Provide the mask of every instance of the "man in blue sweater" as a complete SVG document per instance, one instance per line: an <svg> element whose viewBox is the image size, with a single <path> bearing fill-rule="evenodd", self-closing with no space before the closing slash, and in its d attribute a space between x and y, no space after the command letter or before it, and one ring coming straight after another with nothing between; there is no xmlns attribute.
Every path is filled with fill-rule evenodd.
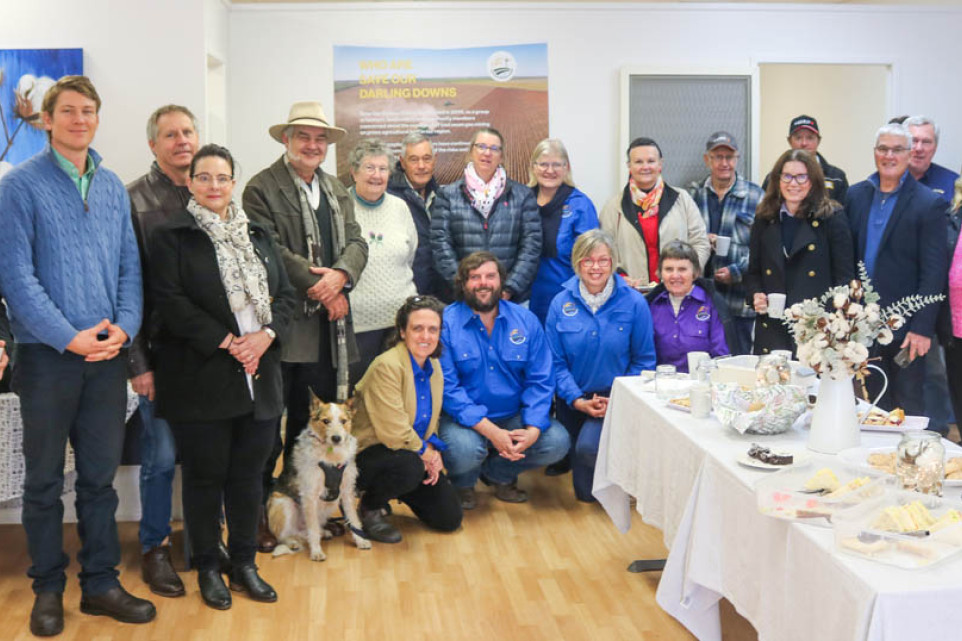
<svg viewBox="0 0 962 641"><path fill-rule="evenodd" d="M56 82L43 99L42 116L50 146L5 175L0 184L0 287L5 295L20 360L13 386L21 398L25 474L22 518L32 563L28 571L36 597L29 626L36 636L52 636L63 630L63 595L69 558L62 549L63 468L68 437L77 458L76 504L81 542L80 560L81 612L107 616L124 622L143 623L155 618L155 606L124 591L117 578L120 549L115 517L118 500L112 483L122 452L126 396L125 349L141 324L142 295L140 265L127 194L118 176L101 166L101 158L90 146L99 123L100 99L89 78L69 75Z"/></svg>
<svg viewBox="0 0 962 641"><path fill-rule="evenodd" d="M481 251L469 254L460 262L455 279L455 288L460 301L447 307L444 314L441 337L443 347L441 362L444 375L443 413L439 425L439 435L448 447L442 454L449 477L459 494L463 510L475 509L477 502L474 487L478 479L493 487L496 499L517 504L527 500L527 494L517 487L517 476L522 471L555 463L565 457L570 445L569 433L549 415L555 387L551 352L540 322L531 311L501 298L505 270L493 253Z"/></svg>

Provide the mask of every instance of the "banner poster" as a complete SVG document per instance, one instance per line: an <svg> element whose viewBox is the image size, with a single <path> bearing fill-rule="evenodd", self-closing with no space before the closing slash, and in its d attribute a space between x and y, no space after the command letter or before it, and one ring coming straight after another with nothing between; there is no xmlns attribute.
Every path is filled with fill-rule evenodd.
<svg viewBox="0 0 962 641"><path fill-rule="evenodd" d="M83 63L82 48L65 49L0 49L0 123L4 137L0 141L0 177L17 164L41 151L48 142L41 115L41 106L45 93L63 75L78 75L83 73Z"/></svg>
<svg viewBox="0 0 962 641"><path fill-rule="evenodd" d="M453 182L462 175L473 131L481 127L491 126L499 130L506 140L503 162L509 177L523 183L527 183L529 156L535 144L548 136L547 45L543 43L504 46L449 49L422 49L334 46L335 123L349 132L337 145L337 174L344 184L351 185L348 155L360 139L377 138L387 143L396 158L401 151L400 141L411 131L421 132L431 140L437 158L435 176L441 185Z"/></svg>

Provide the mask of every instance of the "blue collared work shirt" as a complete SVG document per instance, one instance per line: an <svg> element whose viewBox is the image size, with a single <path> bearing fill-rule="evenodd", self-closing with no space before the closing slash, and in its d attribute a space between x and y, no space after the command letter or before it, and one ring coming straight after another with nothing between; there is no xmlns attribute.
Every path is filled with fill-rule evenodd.
<svg viewBox="0 0 962 641"><path fill-rule="evenodd" d="M425 439L425 434L431 422L432 408L432 395L430 381L433 371L433 366L430 359L426 359L423 368L419 366L413 356L409 353L414 378L416 399L416 416L413 428L423 442L418 454L423 453L428 442L437 450L442 451L446 450L448 446L435 434Z"/></svg>
<svg viewBox="0 0 962 641"><path fill-rule="evenodd" d="M484 418L495 420L512 417L520 412L523 424L545 430L550 426L549 411L555 388L551 354L541 324L533 313L511 302L501 300L491 336L477 314L463 302L454 303L445 309L441 339L443 346L441 361L444 377L444 410L463 426L474 426Z"/></svg>

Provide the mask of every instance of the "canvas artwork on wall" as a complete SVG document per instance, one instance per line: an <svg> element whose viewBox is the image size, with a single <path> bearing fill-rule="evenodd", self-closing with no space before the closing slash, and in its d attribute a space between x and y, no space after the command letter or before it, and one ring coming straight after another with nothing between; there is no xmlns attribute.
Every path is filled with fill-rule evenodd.
<svg viewBox="0 0 962 641"><path fill-rule="evenodd" d="M0 140L0 176L17 164L35 154L43 148L47 140L41 116L41 105L46 91L63 75L83 74L83 63L82 48L67 49L0 49L0 120L3 136Z"/></svg>

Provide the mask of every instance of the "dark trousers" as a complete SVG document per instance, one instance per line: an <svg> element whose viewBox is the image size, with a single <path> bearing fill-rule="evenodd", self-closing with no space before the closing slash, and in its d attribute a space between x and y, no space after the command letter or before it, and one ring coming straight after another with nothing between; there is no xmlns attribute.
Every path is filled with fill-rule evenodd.
<svg viewBox="0 0 962 641"><path fill-rule="evenodd" d="M426 474L423 462L418 454L409 450L392 450L381 444L375 444L358 453L356 460L359 471L357 486L364 493L361 502L362 509L372 510L385 507L390 499L397 499L406 504L422 522L431 528L441 531L454 531L461 525L462 509L458 494L445 475L441 474L435 485L423 484Z"/></svg>
<svg viewBox="0 0 962 641"><path fill-rule="evenodd" d="M592 488L595 465L600 438L600 430L603 419L594 419L583 413L570 407L566 402L559 397L556 401L556 417L569 433L572 445L568 455L572 469L572 480L576 498L582 501L593 501ZM610 396L610 390L598 392L598 396Z"/></svg>
<svg viewBox="0 0 962 641"><path fill-rule="evenodd" d="M953 337L950 341L945 341L944 346L949 393L954 414L957 420L961 420L962 414L962 338Z"/></svg>
<svg viewBox="0 0 962 641"><path fill-rule="evenodd" d="M916 358L904 369L895 364L894 359L900 350L901 338L885 346L875 346L871 352L871 356L881 356L881 361L873 363L883 369L888 377L888 389L877 405L888 411L901 407L907 415L926 416L923 389L925 377L925 358ZM881 377L874 373L865 379L870 398L874 399L881 390Z"/></svg>
<svg viewBox="0 0 962 641"><path fill-rule="evenodd" d="M353 395L354 388L366 372L368 368L375 358L384 351L384 343L394 329L388 328L358 333L355 336L359 354L359 362L350 364L349 375L351 394Z"/></svg>
<svg viewBox="0 0 962 641"><path fill-rule="evenodd" d="M118 499L112 484L122 453L126 399L126 350L112 360L87 363L82 356L67 352L63 353L42 344L22 344L18 346L19 359L14 387L21 399L25 472L22 518L32 563L28 571L35 592L63 592L66 580L65 570L70 560L63 550L63 504L61 499L66 446L68 439L74 449L76 461L76 504L81 550L78 557L82 570L79 575L82 592L89 595L101 594L120 584L116 567L120 560L120 548L115 518Z"/></svg>
<svg viewBox="0 0 962 641"><path fill-rule="evenodd" d="M256 552L256 527L262 504L261 474L274 441L277 419L255 421L252 414L219 421L191 423L170 423L182 463L184 512L195 564L200 569L218 568L217 544L220 539L220 517L222 501L228 529L228 549L234 565L253 564Z"/></svg>

